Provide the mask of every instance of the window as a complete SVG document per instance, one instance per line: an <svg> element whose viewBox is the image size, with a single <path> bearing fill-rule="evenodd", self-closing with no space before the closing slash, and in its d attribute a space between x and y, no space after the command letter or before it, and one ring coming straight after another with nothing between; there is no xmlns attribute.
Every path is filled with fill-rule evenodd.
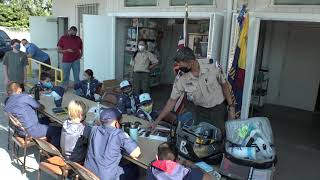
<svg viewBox="0 0 320 180"><path fill-rule="evenodd" d="M78 14L78 23L81 24L82 24L83 20L83 16L84 14L93 15L98 15L98 5L97 3L95 4L89 4L79 5L77 6Z"/></svg>
<svg viewBox="0 0 320 180"><path fill-rule="evenodd" d="M80 37L83 38L83 15L87 14L88 15L98 15L98 8L99 4L97 3L93 3L95 4L88 4L78 5L77 7L78 23L78 29Z"/></svg>
<svg viewBox="0 0 320 180"><path fill-rule="evenodd" d="M320 5L320 0L273 0L275 6L276 5Z"/></svg>
<svg viewBox="0 0 320 180"><path fill-rule="evenodd" d="M0 30L0 37L3 39L10 39L10 38L4 31Z"/></svg>
<svg viewBox="0 0 320 180"><path fill-rule="evenodd" d="M157 0L125 0L125 6L128 7L143 6L157 6Z"/></svg>
<svg viewBox="0 0 320 180"><path fill-rule="evenodd" d="M191 5L213 5L213 0L188 0L188 4ZM170 3L171 6L184 6L186 2L186 0L171 0Z"/></svg>

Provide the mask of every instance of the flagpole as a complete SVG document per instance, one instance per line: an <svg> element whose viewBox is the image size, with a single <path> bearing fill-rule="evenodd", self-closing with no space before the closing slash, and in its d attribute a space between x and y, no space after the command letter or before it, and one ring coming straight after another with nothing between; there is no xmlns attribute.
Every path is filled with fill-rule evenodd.
<svg viewBox="0 0 320 180"><path fill-rule="evenodd" d="M188 1L186 1L185 6L185 11L184 24L183 28L184 40L184 47L188 47L188 29L187 31L188 25Z"/></svg>

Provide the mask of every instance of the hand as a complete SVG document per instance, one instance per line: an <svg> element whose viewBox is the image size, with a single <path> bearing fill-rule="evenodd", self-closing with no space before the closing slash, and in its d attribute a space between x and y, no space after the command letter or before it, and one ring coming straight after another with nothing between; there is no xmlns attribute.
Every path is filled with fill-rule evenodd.
<svg viewBox="0 0 320 180"><path fill-rule="evenodd" d="M185 166L185 167L189 167L190 168L194 166L194 163L192 161L188 160L179 160L179 163Z"/></svg>
<svg viewBox="0 0 320 180"><path fill-rule="evenodd" d="M156 128L158 124L158 123L159 122L155 121L151 123L149 123L149 129L151 129L151 131L154 131Z"/></svg>
<svg viewBox="0 0 320 180"><path fill-rule="evenodd" d="M234 106L230 106L229 109L228 115L228 119L231 120L236 119L235 107Z"/></svg>
<svg viewBox="0 0 320 180"><path fill-rule="evenodd" d="M45 110L45 106L42 104L41 103L38 109L38 110L42 111L40 110Z"/></svg>
<svg viewBox="0 0 320 180"><path fill-rule="evenodd" d="M4 84L7 85L10 83L10 80L7 78L4 79Z"/></svg>
<svg viewBox="0 0 320 180"><path fill-rule="evenodd" d="M75 51L71 49L67 49L65 50L64 51L64 52L73 53Z"/></svg>

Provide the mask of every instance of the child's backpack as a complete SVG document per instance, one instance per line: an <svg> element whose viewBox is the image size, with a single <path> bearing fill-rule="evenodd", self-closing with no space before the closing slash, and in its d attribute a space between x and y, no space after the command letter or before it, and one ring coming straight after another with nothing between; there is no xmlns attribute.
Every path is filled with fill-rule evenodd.
<svg viewBox="0 0 320 180"><path fill-rule="evenodd" d="M276 152L273 139L273 135L271 126L268 118L262 117L256 117L243 120L231 120L226 122L226 133L225 154L220 167L220 173L224 175L233 179L264 180L268 180L273 178L274 168L276 161Z"/></svg>

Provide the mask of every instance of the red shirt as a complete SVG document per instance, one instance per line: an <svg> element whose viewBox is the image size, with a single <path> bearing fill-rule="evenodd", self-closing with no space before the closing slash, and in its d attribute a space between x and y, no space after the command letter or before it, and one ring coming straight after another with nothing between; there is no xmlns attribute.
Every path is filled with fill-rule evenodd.
<svg viewBox="0 0 320 180"><path fill-rule="evenodd" d="M81 58L81 52L83 49L83 44L81 38L77 36L73 37L72 37L68 35L65 35L61 37L57 45L58 46L63 50L70 49L71 49L75 52L67 52L63 53L63 58L62 62L71 63Z"/></svg>

